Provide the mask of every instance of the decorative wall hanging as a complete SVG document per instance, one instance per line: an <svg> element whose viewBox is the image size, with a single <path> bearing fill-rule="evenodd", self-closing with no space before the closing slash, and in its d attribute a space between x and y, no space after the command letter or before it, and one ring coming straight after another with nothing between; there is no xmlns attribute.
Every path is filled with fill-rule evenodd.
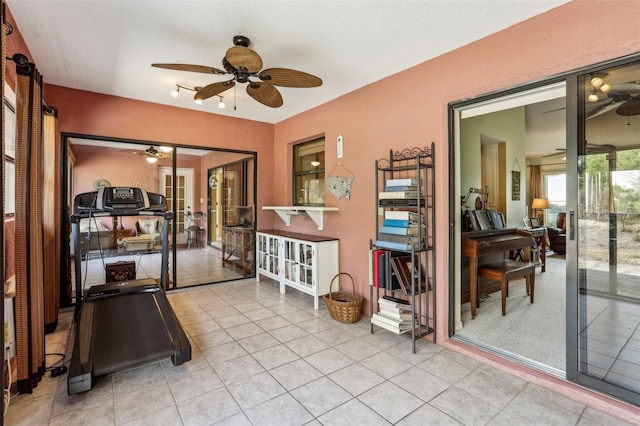
<svg viewBox="0 0 640 426"><path fill-rule="evenodd" d="M106 188L111 186L110 182L108 180L104 179L99 179L93 182L93 190L96 191L100 189L101 188Z"/></svg>
<svg viewBox="0 0 640 426"><path fill-rule="evenodd" d="M515 201L520 200L521 182L521 174L518 160L516 159L514 165L512 173L512 200Z"/></svg>
<svg viewBox="0 0 640 426"><path fill-rule="evenodd" d="M355 177L353 173L340 163L338 163L330 172L327 178L327 183L328 191L337 198L339 199L343 196L348 200L350 199L351 189L353 181ZM350 176L342 176L333 174L338 167L340 167L344 169L348 172Z"/></svg>

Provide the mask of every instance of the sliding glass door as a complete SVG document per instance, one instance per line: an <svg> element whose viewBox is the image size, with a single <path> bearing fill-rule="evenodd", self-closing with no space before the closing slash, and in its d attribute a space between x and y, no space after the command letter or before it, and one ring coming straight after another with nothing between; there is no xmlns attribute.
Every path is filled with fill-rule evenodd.
<svg viewBox="0 0 640 426"><path fill-rule="evenodd" d="M576 179L570 187L577 192L569 193L570 201L568 212L568 236L569 282L575 282L573 297L575 318L568 317L568 321L577 323L568 336L575 346L568 348L568 371L578 382L635 403L640 404L640 83L640 63L600 70L580 76L576 79L578 99L577 119L577 145L574 153L567 151L575 161Z"/></svg>

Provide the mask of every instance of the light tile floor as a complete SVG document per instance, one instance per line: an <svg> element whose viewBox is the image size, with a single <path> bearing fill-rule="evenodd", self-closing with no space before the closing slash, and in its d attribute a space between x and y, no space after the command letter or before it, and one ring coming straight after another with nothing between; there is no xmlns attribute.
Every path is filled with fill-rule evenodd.
<svg viewBox="0 0 640 426"><path fill-rule="evenodd" d="M14 396L5 419L5 425L279 425L486 425L625 425L624 421L424 340L418 342L416 354L411 354L410 338L379 329L372 335L366 317L356 324L344 324L331 319L325 306L314 312L312 297L292 290L280 296L277 284L271 281L242 280L231 283L212 285L170 292L169 298L192 342L193 360L174 367L169 358L99 378L91 391L79 395L67 396L66 375L54 378L47 373L33 394ZM47 351L51 353L66 352L71 313L65 311L60 318L59 330L47 336ZM57 361L59 356L47 356L48 366Z"/></svg>

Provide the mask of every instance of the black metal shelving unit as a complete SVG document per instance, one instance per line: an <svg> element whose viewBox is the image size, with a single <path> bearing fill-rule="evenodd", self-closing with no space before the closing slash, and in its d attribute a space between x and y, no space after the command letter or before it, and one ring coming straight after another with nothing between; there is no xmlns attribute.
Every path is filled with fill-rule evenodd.
<svg viewBox="0 0 640 426"><path fill-rule="evenodd" d="M435 280L436 275L435 260L435 215L434 142L430 147L406 149L399 151L390 150L389 159L376 160L376 171L375 183L376 191L376 239L369 242L372 250L384 250L390 255L385 257L385 282L392 286L392 270L389 259L394 256L410 256L412 268L410 292L399 288L377 288L371 282L370 291L370 309L371 315L379 311L378 299L386 294L409 302L411 306L412 326L406 331L411 333L413 354L416 350L416 339L432 334L435 342L435 301L436 297ZM380 230L385 214L388 210L399 210L415 212L418 222L425 225L425 233L418 231L418 243L405 250L397 250L379 246ZM416 198L380 198L380 192L384 191L388 179L410 178L416 180L418 190ZM371 333L374 333L374 323L371 321ZM424 271L424 275L416 271Z"/></svg>

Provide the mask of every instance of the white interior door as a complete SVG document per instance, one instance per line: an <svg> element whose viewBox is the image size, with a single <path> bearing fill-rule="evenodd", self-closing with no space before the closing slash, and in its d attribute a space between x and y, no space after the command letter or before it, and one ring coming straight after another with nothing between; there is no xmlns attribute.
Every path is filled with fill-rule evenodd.
<svg viewBox="0 0 640 426"><path fill-rule="evenodd" d="M177 168L175 179L175 194L173 188L173 176L171 167L159 167L159 190L166 198L169 209L173 209L174 199L176 203L175 212L175 224L177 232L178 243L184 242L181 240L186 238L184 234L186 217L187 211L191 209L193 205L193 170L188 168Z"/></svg>

